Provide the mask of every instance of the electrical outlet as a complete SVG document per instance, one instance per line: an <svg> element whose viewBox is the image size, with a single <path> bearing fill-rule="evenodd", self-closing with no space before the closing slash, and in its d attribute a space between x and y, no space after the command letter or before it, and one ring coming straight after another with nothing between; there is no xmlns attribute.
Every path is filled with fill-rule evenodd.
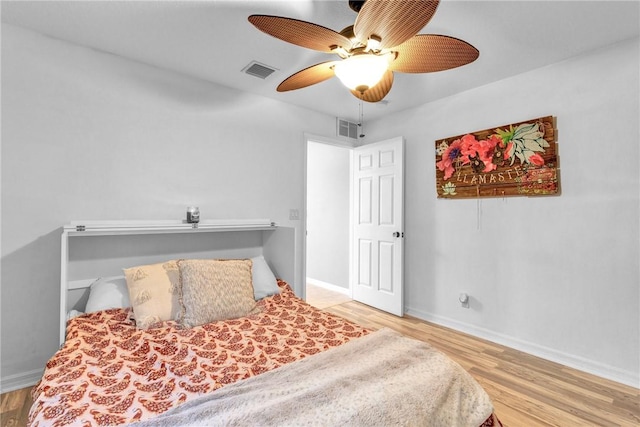
<svg viewBox="0 0 640 427"><path fill-rule="evenodd" d="M300 218L298 209L290 209L289 212L289 219L292 220L299 220Z"/></svg>
<svg viewBox="0 0 640 427"><path fill-rule="evenodd" d="M459 302L460 302L462 307L465 308L469 308L469 302L470 298L468 294L464 293L460 293L459 298Z"/></svg>

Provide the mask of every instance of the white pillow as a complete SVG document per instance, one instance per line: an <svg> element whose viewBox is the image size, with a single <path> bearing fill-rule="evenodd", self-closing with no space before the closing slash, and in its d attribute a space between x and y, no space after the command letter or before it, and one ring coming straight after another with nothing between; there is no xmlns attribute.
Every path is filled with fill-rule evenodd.
<svg viewBox="0 0 640 427"><path fill-rule="evenodd" d="M100 278L91 285L89 297L86 306L85 311L86 313L115 308L122 308L131 307L126 280L124 277L117 277L113 278Z"/></svg>
<svg viewBox="0 0 640 427"><path fill-rule="evenodd" d="M254 292L254 298L256 301L271 295L279 294L280 290L275 277L263 256L261 255L250 259L252 262L252 277Z"/></svg>
<svg viewBox="0 0 640 427"><path fill-rule="evenodd" d="M66 318L67 321L84 314L84 312L82 312L75 310L71 310L67 313Z"/></svg>

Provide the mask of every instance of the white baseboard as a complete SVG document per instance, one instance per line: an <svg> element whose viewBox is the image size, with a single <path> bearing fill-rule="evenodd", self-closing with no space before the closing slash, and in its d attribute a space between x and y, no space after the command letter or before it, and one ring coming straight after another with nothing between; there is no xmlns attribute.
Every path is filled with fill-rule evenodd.
<svg viewBox="0 0 640 427"><path fill-rule="evenodd" d="M43 369L36 370L5 376L0 379L0 393L4 393L12 391L17 390L35 385L42 377L43 373Z"/></svg>
<svg viewBox="0 0 640 427"><path fill-rule="evenodd" d="M566 353L486 329L445 317L410 308L405 306L405 313L414 317L499 344L511 348L522 351L535 356L600 377L640 389L640 374L624 370L578 356Z"/></svg>
<svg viewBox="0 0 640 427"><path fill-rule="evenodd" d="M325 282L315 279L307 277L306 282L312 285L326 289L332 291L346 295L352 297L350 289L339 286L329 283Z"/></svg>

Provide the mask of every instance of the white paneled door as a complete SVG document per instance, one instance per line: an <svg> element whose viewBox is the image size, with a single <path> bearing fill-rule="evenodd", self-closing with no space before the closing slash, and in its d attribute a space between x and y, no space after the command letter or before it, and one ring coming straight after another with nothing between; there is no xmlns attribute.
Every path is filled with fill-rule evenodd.
<svg viewBox="0 0 640 427"><path fill-rule="evenodd" d="M399 316L403 315L403 191L404 142L402 137L355 148L353 158L353 180L354 209L353 246L354 273L353 299Z"/></svg>

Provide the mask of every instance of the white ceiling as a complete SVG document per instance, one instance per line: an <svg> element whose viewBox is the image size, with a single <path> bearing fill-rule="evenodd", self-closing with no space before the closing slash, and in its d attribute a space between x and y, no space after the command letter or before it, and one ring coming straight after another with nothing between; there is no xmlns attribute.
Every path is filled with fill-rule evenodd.
<svg viewBox="0 0 640 427"><path fill-rule="evenodd" d="M49 36L205 80L302 106L334 116L356 120L359 113L358 101L335 79L292 92L278 93L275 88L286 77L313 64L336 58L277 40L257 30L246 20L250 14L272 14L309 21L338 31L354 22L356 16L345 0L335 1L300 0L294 1L91 1L3 1L1 5L2 22L25 27ZM463 39L480 50L480 58L473 63L457 69L428 74L396 74L393 88L382 103L363 105L366 119L374 119L382 115L403 110L552 63L623 40L639 36L640 20L640 3L636 1L474 1L442 0L432 21L419 33L443 34ZM240 72L252 59L278 70L264 80Z"/></svg>

